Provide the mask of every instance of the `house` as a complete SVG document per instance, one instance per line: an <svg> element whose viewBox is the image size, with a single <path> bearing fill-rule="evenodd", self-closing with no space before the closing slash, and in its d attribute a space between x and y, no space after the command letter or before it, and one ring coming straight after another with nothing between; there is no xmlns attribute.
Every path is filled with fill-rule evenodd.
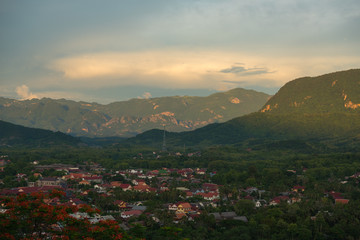
<svg viewBox="0 0 360 240"><path fill-rule="evenodd" d="M218 193L219 189L219 185L210 183L204 183L202 186L202 188L206 191L211 191L209 192L213 191L217 191Z"/></svg>
<svg viewBox="0 0 360 240"><path fill-rule="evenodd" d="M139 210L143 212L146 211L147 207L148 206L136 205L128 205L128 207L131 207L131 210Z"/></svg>
<svg viewBox="0 0 360 240"><path fill-rule="evenodd" d="M249 195L248 195L244 197L244 199L254 201L255 199L255 198Z"/></svg>
<svg viewBox="0 0 360 240"><path fill-rule="evenodd" d="M342 194L342 193L337 192L333 191L329 192L325 192L325 196L330 196L335 200L333 201L337 204L348 204L349 200L344 198Z"/></svg>
<svg viewBox="0 0 360 240"><path fill-rule="evenodd" d="M186 194L186 198L189 198L193 197L193 193L189 191L187 191Z"/></svg>
<svg viewBox="0 0 360 240"><path fill-rule="evenodd" d="M212 201L220 198L219 193L215 192L209 192L207 193L200 193L196 194L199 195L203 197L204 199L205 200Z"/></svg>
<svg viewBox="0 0 360 240"><path fill-rule="evenodd" d="M131 181L132 184L136 186L137 185L145 185L143 184L147 185L146 184L144 179L135 179Z"/></svg>
<svg viewBox="0 0 360 240"><path fill-rule="evenodd" d="M174 211L178 212L187 213L192 211L192 207L190 203L186 202L178 202L180 203L169 204L168 206L168 210L170 211Z"/></svg>
<svg viewBox="0 0 360 240"><path fill-rule="evenodd" d="M9 189L5 189L1 191L0 195L10 195L27 194L36 193L40 192L47 193L50 191L52 191L55 189L62 189L62 187L60 186L43 186L41 187L22 187Z"/></svg>
<svg viewBox="0 0 360 240"><path fill-rule="evenodd" d="M115 218L112 216L111 215L101 216L97 214L95 216L89 219L89 221L91 224L95 224L101 221L115 221Z"/></svg>
<svg viewBox="0 0 360 240"><path fill-rule="evenodd" d="M84 173L71 173L62 177L64 180L73 179L83 179L83 178L91 175Z"/></svg>
<svg viewBox="0 0 360 240"><path fill-rule="evenodd" d="M214 216L216 221L227 220L236 220L246 222L248 222L248 218L247 220L246 216L236 216L238 215L234 212L216 212L208 214Z"/></svg>
<svg viewBox="0 0 360 240"><path fill-rule="evenodd" d="M245 192L249 194L255 193L258 192L258 188L254 187L249 187L245 189Z"/></svg>
<svg viewBox="0 0 360 240"><path fill-rule="evenodd" d="M30 187L34 187L51 186L60 186L61 184L61 180L56 178L50 177L45 177L40 179L35 182L28 182L28 186Z"/></svg>
<svg viewBox="0 0 360 240"><path fill-rule="evenodd" d="M218 221L222 220L222 218L219 212L214 212L216 213L212 213L208 214L214 216L215 220Z"/></svg>
<svg viewBox="0 0 360 240"><path fill-rule="evenodd" d="M103 179L102 176L91 176L87 177L83 177L83 180L89 181L91 183L97 183L101 184L103 183Z"/></svg>
<svg viewBox="0 0 360 240"><path fill-rule="evenodd" d="M299 193L304 192L305 188L304 186L297 185L293 187L292 190L294 192Z"/></svg>
<svg viewBox="0 0 360 240"><path fill-rule="evenodd" d="M148 173L147 173L146 177L147 179L151 179L157 176L158 175L151 172L150 172Z"/></svg>
<svg viewBox="0 0 360 240"><path fill-rule="evenodd" d="M95 186L94 184L94 189L98 190L97 191L97 192L102 193L106 192L106 189L110 186L103 184L96 184Z"/></svg>
<svg viewBox="0 0 360 240"><path fill-rule="evenodd" d="M169 189L166 183L163 183L160 188L160 191L169 191Z"/></svg>
<svg viewBox="0 0 360 240"><path fill-rule="evenodd" d="M182 191L186 192L190 190L189 189L184 187L176 187L176 190Z"/></svg>
<svg viewBox="0 0 360 240"><path fill-rule="evenodd" d="M121 213L121 218L126 219L131 217L136 216L136 217L141 215L142 213L142 211L138 210L129 210L131 211L126 211Z"/></svg>
<svg viewBox="0 0 360 240"><path fill-rule="evenodd" d="M77 213L68 214L72 217L78 219L87 219L91 224L95 224L101 221L106 221L110 220L114 221L115 219L114 217L110 215L104 216L98 215L100 214L95 214L94 216L90 216L88 213L80 212L75 212Z"/></svg>
<svg viewBox="0 0 360 240"><path fill-rule="evenodd" d="M147 189L150 188L148 185L136 185L138 186L134 186L133 189L134 191L143 192L147 192Z"/></svg>
<svg viewBox="0 0 360 240"><path fill-rule="evenodd" d="M220 214L223 219L232 219L238 215L234 212L223 212L221 213Z"/></svg>
<svg viewBox="0 0 360 240"><path fill-rule="evenodd" d="M329 197L330 195L334 200L337 199L343 199L342 193L337 192L333 191L329 192L325 192L325 196Z"/></svg>
<svg viewBox="0 0 360 240"><path fill-rule="evenodd" d="M35 173L32 175L36 178L41 178L42 176L42 174L40 173Z"/></svg>
<svg viewBox="0 0 360 240"><path fill-rule="evenodd" d="M294 203L301 202L301 198L293 197L287 201L292 204Z"/></svg>
<svg viewBox="0 0 360 240"><path fill-rule="evenodd" d="M245 222L248 222L248 220L246 216L237 216L232 219L240 221L247 223Z"/></svg>
<svg viewBox="0 0 360 240"><path fill-rule="evenodd" d="M360 172L358 172L356 173L349 177L354 178L359 178L360 176Z"/></svg>
<svg viewBox="0 0 360 240"><path fill-rule="evenodd" d="M0 159L0 171L4 171L5 166L7 163L8 162L4 159Z"/></svg>
<svg viewBox="0 0 360 240"><path fill-rule="evenodd" d="M115 200L114 202L114 206L115 205L121 209L124 209L128 207L128 204L126 202L119 200Z"/></svg>
<svg viewBox="0 0 360 240"><path fill-rule="evenodd" d="M67 205L74 206L80 206L84 204L84 202L77 198L70 198Z"/></svg>
<svg viewBox="0 0 360 240"><path fill-rule="evenodd" d="M289 197L287 196L278 196L274 198L270 201L269 205L271 206L275 206L279 204L283 201L288 201L289 199Z"/></svg>
<svg viewBox="0 0 360 240"><path fill-rule="evenodd" d="M60 203L60 199L58 197L46 199L43 200L45 204L50 205L59 205Z"/></svg>
<svg viewBox="0 0 360 240"><path fill-rule="evenodd" d="M158 175L159 174L159 170L155 170L148 172L148 174Z"/></svg>
<svg viewBox="0 0 360 240"><path fill-rule="evenodd" d="M267 206L267 202L264 200L260 200L262 199L258 200L255 202L255 207L258 208L263 206Z"/></svg>
<svg viewBox="0 0 360 240"><path fill-rule="evenodd" d="M21 179L26 177L26 174L19 173L15 176L19 179Z"/></svg>
<svg viewBox="0 0 360 240"><path fill-rule="evenodd" d="M184 217L186 217L186 214L183 212L176 212L175 215L175 220L179 220L183 218Z"/></svg>
<svg viewBox="0 0 360 240"><path fill-rule="evenodd" d="M143 172L143 170L139 169L132 169L127 171L131 174L142 174Z"/></svg>
<svg viewBox="0 0 360 240"><path fill-rule="evenodd" d="M120 187L122 183L119 181L114 181L110 182L111 187L115 188L116 187Z"/></svg>
<svg viewBox="0 0 360 240"><path fill-rule="evenodd" d="M83 180L79 182L79 185L91 185L91 183L90 182L86 180Z"/></svg>
<svg viewBox="0 0 360 240"><path fill-rule="evenodd" d="M187 213L191 211L192 208L191 207L190 203L186 202L182 202L182 203L177 204L177 210L175 211L180 212Z"/></svg>
<svg viewBox="0 0 360 240"><path fill-rule="evenodd" d="M335 199L335 204L348 204L349 200L347 199L343 199L337 198L339 199Z"/></svg>
<svg viewBox="0 0 360 240"><path fill-rule="evenodd" d="M132 186L129 184L122 184L119 186L123 191L127 191L132 189Z"/></svg>
<svg viewBox="0 0 360 240"><path fill-rule="evenodd" d="M146 179L147 177L147 176L143 174L139 174L137 177L141 179Z"/></svg>
<svg viewBox="0 0 360 240"><path fill-rule="evenodd" d="M189 214L188 221L193 221L196 219L194 218L198 218L200 215L200 213L191 213L193 214Z"/></svg>
<svg viewBox="0 0 360 240"><path fill-rule="evenodd" d="M201 175L205 175L206 171L206 169L201 169L197 168L195 172L197 173L195 174Z"/></svg>
<svg viewBox="0 0 360 240"><path fill-rule="evenodd" d="M168 210L171 211L177 211L177 204L169 204L168 206Z"/></svg>

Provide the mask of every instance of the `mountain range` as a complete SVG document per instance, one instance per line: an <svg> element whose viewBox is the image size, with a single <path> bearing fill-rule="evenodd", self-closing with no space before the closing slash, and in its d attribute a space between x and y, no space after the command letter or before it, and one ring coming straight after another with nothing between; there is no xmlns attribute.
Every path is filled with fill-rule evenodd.
<svg viewBox="0 0 360 240"><path fill-rule="evenodd" d="M186 145L197 146L201 145L206 146L218 144L234 144L243 145L250 142L282 141L287 140L309 140L317 142L326 142L331 145L360 143L360 69L351 70L332 73L316 77L308 77L296 79L286 84L257 112L233 119L223 123L211 124L191 132L175 133L166 132L166 143L173 146L181 146ZM161 146L163 132L158 130L152 130L139 135L129 141L135 144Z"/></svg>
<svg viewBox="0 0 360 240"><path fill-rule="evenodd" d="M317 77L308 77L296 79L286 84L256 112L232 119L223 123L213 123L195 130L180 133L166 131L166 142L169 147L195 146L230 145L242 147L270 146L304 148L314 144L327 149L342 147L348 150L358 149L360 145L360 68L322 75ZM103 118L99 110L109 106L105 105L82 103L64 100L53 100L49 99L21 101L1 99L8 102L1 105L1 118L11 118L5 112L15 107L18 111L13 111L14 116L19 115L19 109L27 109L21 120L47 123L43 115L55 113L47 117L53 125L61 121L66 126L66 121L59 119L59 115L75 120L79 117L83 123L94 124L91 120L93 115ZM57 132L35 129L30 129L0 121L0 140L2 144L16 143L27 139L34 143L43 141L52 143L64 141L73 145L79 143L79 139ZM134 99L129 102L137 102L140 109L146 114L150 111L160 108L162 104L171 103L192 106L190 99L198 104L202 98L192 97L169 97L157 99ZM161 148L164 131L159 129L153 129L140 134L127 140L121 144L128 144L146 145ZM212 108L215 113L227 103L234 104L229 106L238 106L243 102L239 97L234 97L234 91L247 92L247 90L238 89L223 93L215 94L203 99L212 99ZM178 116L184 116L188 113L179 111ZM206 111L207 116L215 116L211 111ZM113 104L120 106L126 102ZM33 107L24 108L25 104ZM205 106L198 105L203 110ZM33 111L39 111L37 116ZM262 93L252 92L263 96ZM188 105L183 103L187 99ZM80 104L83 108L77 108ZM110 108L119 114L114 108ZM200 115L206 113L200 111ZM147 105L140 104L141 101ZM78 114L73 116L72 112Z"/></svg>
<svg viewBox="0 0 360 240"><path fill-rule="evenodd" d="M24 126L63 132L75 136L98 137L130 137L151 129L160 129L166 126L166 129L173 132L188 131L196 129L215 122L224 122L236 117L242 116L259 110L269 98L270 96L264 93L238 88L229 91L216 93L206 97L179 96L144 99L133 99L126 101L112 103L105 105L96 103L78 102L63 99L57 100L47 98L27 100L22 101L13 99L4 98L0 98L0 120L1 120Z"/></svg>

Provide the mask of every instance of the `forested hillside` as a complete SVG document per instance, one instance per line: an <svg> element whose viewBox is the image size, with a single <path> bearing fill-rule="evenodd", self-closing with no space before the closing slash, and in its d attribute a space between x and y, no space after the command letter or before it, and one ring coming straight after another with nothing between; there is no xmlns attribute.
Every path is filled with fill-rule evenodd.
<svg viewBox="0 0 360 240"><path fill-rule="evenodd" d="M294 139L336 142L335 139L341 139L341 143L348 142L356 142L360 137L360 114L358 106L360 106L360 70L350 70L348 71L338 72L313 78L308 77L295 80L282 87L276 95L267 102L261 111L237 118L224 123L214 124L189 132L176 134L171 132L167 134L167 143L176 146L191 145L238 144L250 139L267 140L289 140ZM160 132L154 131L142 134L130 140L139 144L161 142Z"/></svg>
<svg viewBox="0 0 360 240"><path fill-rule="evenodd" d="M79 139L59 132L54 132L47 130L23 127L23 126L16 125L6 122L0 120L0 146L34 147L40 147L61 146L65 145L72 146L76 146L80 141Z"/></svg>

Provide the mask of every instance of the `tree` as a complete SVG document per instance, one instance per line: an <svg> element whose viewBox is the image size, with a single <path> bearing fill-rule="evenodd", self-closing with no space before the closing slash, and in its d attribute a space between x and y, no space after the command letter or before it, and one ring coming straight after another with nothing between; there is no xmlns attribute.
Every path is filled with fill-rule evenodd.
<svg viewBox="0 0 360 240"><path fill-rule="evenodd" d="M5 197L0 199L2 204L5 208L6 212L0 214L0 239L44 239L44 238L59 239L125 239L123 232L116 221L101 221L95 224L91 224L87 219L76 219L69 214L80 211L92 214L97 211L87 205L80 207L76 207L64 205L49 205L44 202L44 199L62 198L66 193L57 190L47 195L40 193L34 193L30 195L21 194L16 197Z"/></svg>
<svg viewBox="0 0 360 240"><path fill-rule="evenodd" d="M247 215L247 216L251 214L255 211L255 205L253 201L249 200L240 200L236 203L235 208L235 210L238 215Z"/></svg>

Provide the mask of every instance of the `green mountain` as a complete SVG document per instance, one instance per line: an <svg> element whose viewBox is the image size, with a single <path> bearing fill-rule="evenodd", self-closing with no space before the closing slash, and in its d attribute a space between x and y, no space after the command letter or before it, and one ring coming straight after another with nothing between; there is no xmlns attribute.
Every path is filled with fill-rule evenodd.
<svg viewBox="0 0 360 240"><path fill-rule="evenodd" d="M289 82L282 87L265 105L262 109L261 112L286 113L328 113L333 112L356 113L360 113L360 68L352 70L337 72L315 77L306 77L297 79Z"/></svg>
<svg viewBox="0 0 360 240"><path fill-rule="evenodd" d="M185 144L189 146L224 144L264 143L270 141L306 140L318 142L325 142L333 145L340 144L360 143L360 110L360 84L360 70L350 70L348 71L338 72L312 78L308 77L294 80L282 87L276 95L271 98L259 112L233 119L224 123L209 125L191 132L179 133L166 133L167 139L167 144L174 146L181 146ZM160 146L162 139L162 131L154 130L139 135L128 141L137 144L151 144Z"/></svg>
<svg viewBox="0 0 360 240"><path fill-rule="evenodd" d="M59 131L77 136L96 137L109 137L113 136L128 137L155 128L161 128L165 125L167 130L176 132L193 130L215 122L224 122L233 118L251 113L259 110L269 98L269 95L251 90L247 90L238 88L225 92L216 93L206 97L198 97L182 96L166 97L147 99L132 99L128 101L116 102L107 105L103 105L95 103L77 102L62 99L56 100L46 98L39 100L37 99L22 101L4 98L0 98L0 120L6 121L24 126L40 128L55 131Z"/></svg>
<svg viewBox="0 0 360 240"><path fill-rule="evenodd" d="M0 146L10 146L33 147L37 147L62 146L76 146L80 143L80 139L58 132L54 132L47 130L31 128L21 126L2 121L0 119Z"/></svg>

